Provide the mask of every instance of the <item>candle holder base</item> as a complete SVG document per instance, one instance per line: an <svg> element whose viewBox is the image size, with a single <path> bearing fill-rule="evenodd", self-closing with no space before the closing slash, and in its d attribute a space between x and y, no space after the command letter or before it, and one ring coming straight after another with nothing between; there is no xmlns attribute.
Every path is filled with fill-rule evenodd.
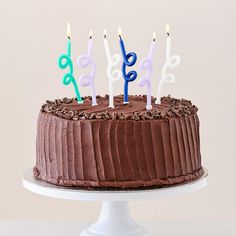
<svg viewBox="0 0 236 236"><path fill-rule="evenodd" d="M146 105L146 110L151 110L152 109L152 105Z"/></svg>

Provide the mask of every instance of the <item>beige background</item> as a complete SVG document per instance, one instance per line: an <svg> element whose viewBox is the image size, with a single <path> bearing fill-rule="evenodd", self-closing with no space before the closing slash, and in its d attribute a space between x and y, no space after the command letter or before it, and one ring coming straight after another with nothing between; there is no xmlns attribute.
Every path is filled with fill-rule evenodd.
<svg viewBox="0 0 236 236"><path fill-rule="evenodd" d="M172 72L177 76L176 84L164 88L163 93L190 99L199 107L199 114L201 121L201 144L203 163L209 170L209 184L206 189L183 197L147 202L136 202L131 204L132 209L137 218L170 219L236 219L236 199L235 178L236 154L235 148L236 114L235 102L236 96L235 56L236 50L236 18L235 14L236 4L233 0L164 1L150 0L142 1L106 0L94 1L68 0L14 1L0 0L0 88L1 104L0 141L1 145L0 168L0 219L88 219L95 218L98 212L98 203L75 202L40 197L26 191L21 187L21 176L24 169L34 166L35 156L35 140L37 116L41 105L46 99L60 98L66 96L74 96L72 86L62 86L61 79L64 72L57 67L57 58L66 49L66 38L65 33L66 21L70 20L72 29L73 58L86 51L89 29L94 29L94 55L97 65L96 87L98 94L108 93L108 84L105 72L107 63L102 41L103 27L107 28L111 47L113 51L119 50L116 35L118 24L122 27L127 48L136 51L140 59L147 54L152 36L152 31L156 30L158 47L154 57L153 92L155 91L160 75L160 68L164 61L165 39L165 23L170 23L173 42L173 53L181 54L182 64ZM135 94L143 93L145 89L139 89L136 83L131 83L129 92ZM116 93L122 93L122 82L117 82L116 87ZM84 95L89 93L89 89L85 88L80 90ZM79 71L75 69L77 76Z"/></svg>

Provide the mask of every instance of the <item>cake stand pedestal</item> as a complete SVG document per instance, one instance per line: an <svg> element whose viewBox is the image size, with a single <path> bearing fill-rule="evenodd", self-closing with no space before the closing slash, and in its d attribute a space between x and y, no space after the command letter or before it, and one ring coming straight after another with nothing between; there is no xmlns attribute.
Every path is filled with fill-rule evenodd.
<svg viewBox="0 0 236 236"><path fill-rule="evenodd" d="M177 196L193 192L201 189L207 185L207 170L205 173L200 179L190 183L169 187L159 189L141 190L113 191L82 190L70 187L61 187L49 184L43 181L37 180L32 175L32 169L25 171L23 178L23 186L28 190L37 194L49 197L73 200L96 201L102 201L102 207L100 215L97 221L92 225L79 234L82 236L151 236L147 231L137 224L135 222L131 216L128 205L128 201L141 200L147 200Z"/></svg>

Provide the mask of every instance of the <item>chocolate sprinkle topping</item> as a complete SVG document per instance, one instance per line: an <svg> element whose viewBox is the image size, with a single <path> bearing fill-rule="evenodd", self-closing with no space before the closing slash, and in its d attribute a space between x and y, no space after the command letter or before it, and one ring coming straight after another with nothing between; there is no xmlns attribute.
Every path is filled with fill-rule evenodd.
<svg viewBox="0 0 236 236"><path fill-rule="evenodd" d="M78 104L76 98L69 98L57 99L53 101L46 101L46 103L42 105L42 112L50 113L54 115L65 119L72 120L86 120L84 119L92 120L96 119L109 120L137 120L135 121L143 120L160 119L164 119L172 117L183 117L188 116L192 114L196 114L198 110L196 106L191 103L191 101L184 99L176 99L169 96L161 98L161 104L157 105L155 103L155 99L156 98L152 97L152 110L148 111L145 109L146 105L146 95L133 95L129 96L129 104L123 104L123 95L115 96L114 99L115 108L108 108L108 102L109 96L105 95L104 97L100 96L97 96L97 100L98 106L91 106L91 97L89 96L83 98L84 104Z"/></svg>

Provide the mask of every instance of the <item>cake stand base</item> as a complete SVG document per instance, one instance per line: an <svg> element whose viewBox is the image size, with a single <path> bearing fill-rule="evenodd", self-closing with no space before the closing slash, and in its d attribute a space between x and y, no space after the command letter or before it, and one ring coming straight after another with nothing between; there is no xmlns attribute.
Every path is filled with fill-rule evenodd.
<svg viewBox="0 0 236 236"><path fill-rule="evenodd" d="M77 188L67 187L61 187L44 182L34 178L32 175L32 169L28 169L23 176L23 186L28 190L37 194L50 197L73 200L98 201L102 201L102 207L100 215L97 221L92 225L80 233L80 236L152 236L147 231L137 224L135 222L131 216L128 205L128 201L139 200L147 200L177 196L196 191L203 188L207 185L206 176L207 178L207 170L201 178L195 181L188 183L171 187L162 188L158 189L140 190L114 191L94 190L82 190Z"/></svg>
<svg viewBox="0 0 236 236"><path fill-rule="evenodd" d="M147 233L148 232L135 223L131 216L129 209L128 203L127 201L115 202L104 201L102 204L102 209L99 217L97 221L92 225L81 233L80 236L151 236Z"/></svg>

